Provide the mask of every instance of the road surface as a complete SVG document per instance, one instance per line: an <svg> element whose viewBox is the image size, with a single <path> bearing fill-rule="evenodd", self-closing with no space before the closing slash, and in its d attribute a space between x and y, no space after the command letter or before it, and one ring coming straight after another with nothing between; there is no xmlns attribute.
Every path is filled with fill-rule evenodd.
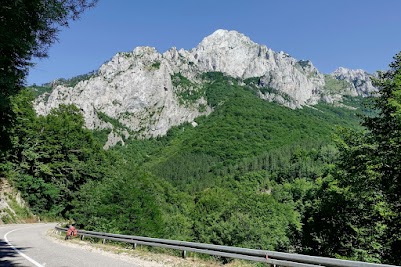
<svg viewBox="0 0 401 267"><path fill-rule="evenodd" d="M53 229L56 224L22 224L20 225L4 225L0 226L0 266L18 266L52 267L92 266L101 267L124 267L128 266L133 267L138 267L140 266L95 251L91 251L60 244L51 240L46 234L49 229Z"/></svg>

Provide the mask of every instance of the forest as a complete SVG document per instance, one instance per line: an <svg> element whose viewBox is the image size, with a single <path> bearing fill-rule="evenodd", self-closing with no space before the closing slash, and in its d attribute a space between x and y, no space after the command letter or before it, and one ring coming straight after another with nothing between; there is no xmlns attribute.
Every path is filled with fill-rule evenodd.
<svg viewBox="0 0 401 267"><path fill-rule="evenodd" d="M129 139L125 145L103 150L105 132L85 129L83 116L77 106L63 105L46 116L38 116L33 109L33 101L37 95L48 90L47 86L25 87L24 83L33 58L45 58L49 46L56 41L59 29L78 17L85 10L95 5L97 0L63 1L24 0L20 1L4 0L1 8L0 77L0 176L5 178L17 188L33 213L47 220L71 220L80 228L91 230L292 252L380 263L401 265L401 163L401 52L395 56L387 71L379 73L373 84L380 90L377 96L365 99L348 97L343 99L342 105L332 105L325 103L294 110L258 98L253 80L240 81L216 72L204 74L201 91L214 111L210 115L196 118L197 127L186 124L171 128L167 135L149 139ZM58 82L72 84L91 75ZM193 99L183 92L182 99L184 104ZM177 73L174 82L180 82L186 78ZM262 88L267 92L272 92L273 88Z"/></svg>
<svg viewBox="0 0 401 267"><path fill-rule="evenodd" d="M215 108L211 115L197 118L197 128L187 123L170 129L166 136L148 139L130 139L125 145L103 150L104 133L84 128L84 120L76 106L61 106L45 117L35 115L32 104L37 89L27 88L11 98L11 106L16 117L11 137L11 146L1 164L1 171L20 191L34 213L46 218L62 218L74 221L82 229L254 248L293 252L375 262L399 264L400 220L399 176L400 144L401 57L399 53L387 72L382 73L375 83L381 90L378 97L365 99L347 97L343 102L345 107L321 103L312 108L306 107L294 110L257 98L253 83L244 84L221 73L208 73L204 75L204 91L209 105Z"/></svg>

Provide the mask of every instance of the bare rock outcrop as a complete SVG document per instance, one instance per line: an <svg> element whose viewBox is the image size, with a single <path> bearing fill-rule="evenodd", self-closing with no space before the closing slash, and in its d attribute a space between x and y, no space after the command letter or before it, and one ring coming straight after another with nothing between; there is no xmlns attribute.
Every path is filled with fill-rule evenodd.
<svg viewBox="0 0 401 267"><path fill-rule="evenodd" d="M109 136L106 148L124 140L129 135L140 137L153 137L163 135L173 126L186 122L192 122L197 116L209 114L212 110L207 104L205 97L196 93L202 88L201 74L207 72L221 72L226 75L241 79L254 78L258 80L257 86L261 88L258 94L263 100L274 101L291 108L299 108L305 105L312 105L320 101L332 102L340 100L342 95L367 95L375 91L369 79L369 75L361 70L347 70L342 67L329 76L321 74L309 60L298 60L283 52L275 52L264 45L257 44L244 35L236 31L219 30L203 39L197 47L189 51L181 49L172 48L162 54L151 47L139 47L130 52L118 53L109 61L101 66L97 73L72 86L56 83L51 93L43 95L36 100L35 108L38 113L44 115L61 104L75 104L82 110L87 127L91 129L110 129ZM189 95L200 95L197 99L185 97ZM339 85L337 81L343 81Z"/></svg>
<svg viewBox="0 0 401 267"><path fill-rule="evenodd" d="M324 77L313 65L310 61L299 61L283 52L277 53L263 45L256 44L244 35L235 31L218 30L211 35L205 38L191 53L194 57L201 71L217 71L222 72L230 76L246 79L252 77L260 77L264 86L270 87L280 91L293 99L292 103L297 107L307 104L315 104L320 98L320 93L325 84ZM270 99L269 95L263 98Z"/></svg>
<svg viewBox="0 0 401 267"><path fill-rule="evenodd" d="M361 69L349 69L341 67L331 73L331 76L338 80L341 80L349 82L351 87L351 95L356 96L369 96L377 92L377 88L373 86L371 78L374 76Z"/></svg>
<svg viewBox="0 0 401 267"><path fill-rule="evenodd" d="M61 104L75 104L83 111L86 126L91 129L116 128L112 123L106 123L105 117L118 122L122 127L139 136L147 137L164 135L170 127L194 120L197 116L210 113L210 107L200 112L199 105L206 106L206 100L201 98L191 103L182 103L172 84L172 77L175 71L179 72L182 62L174 60L180 57L180 53L174 50L170 50L163 55L157 52L154 48L146 47L140 47L129 53L118 53L108 62L101 66L96 76L84 81L79 82L74 88L63 85L56 86L49 96L44 95L36 101L35 110L40 114L48 114L52 108L56 108Z"/></svg>

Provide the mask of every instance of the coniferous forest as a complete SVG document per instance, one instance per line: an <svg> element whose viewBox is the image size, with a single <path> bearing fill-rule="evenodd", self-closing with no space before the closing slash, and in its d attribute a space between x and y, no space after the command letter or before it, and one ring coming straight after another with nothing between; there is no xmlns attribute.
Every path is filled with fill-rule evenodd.
<svg viewBox="0 0 401 267"><path fill-rule="evenodd" d="M81 229L138 235L261 249L283 251L401 265L401 163L401 53L396 55L387 72L380 73L373 81L380 93L370 98L346 97L341 105L321 104L294 110L260 99L252 82L240 81L217 72L203 74L203 92L208 103L214 110L210 115L196 118L197 127L187 123L173 128L164 136L148 139L128 139L125 145L104 150L105 132L86 130L80 110L74 106L63 105L46 116L36 116L32 103L39 88L23 86L32 57L44 57L48 46L56 40L57 27L65 25L69 19L76 19L82 11L93 5L97 1L52 1L54 5L42 10L41 0L19 1L25 5L4 13L0 31L7 38L0 48L1 60L0 130L1 144L0 174L11 182L21 193L33 213L43 218L72 220ZM14 1L6 0L4 6L14 5ZM22 29L10 31L19 25Z"/></svg>

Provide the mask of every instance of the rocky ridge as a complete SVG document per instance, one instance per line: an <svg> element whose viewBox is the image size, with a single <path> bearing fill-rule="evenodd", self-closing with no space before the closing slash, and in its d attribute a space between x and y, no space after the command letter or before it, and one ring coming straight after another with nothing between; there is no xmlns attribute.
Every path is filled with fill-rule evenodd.
<svg viewBox="0 0 401 267"><path fill-rule="evenodd" d="M361 69L354 69L354 70L341 67L331 73L331 76L338 80L347 81L350 85L350 95L355 96L369 96L377 92L377 89L373 86L371 78L374 76Z"/></svg>
<svg viewBox="0 0 401 267"><path fill-rule="evenodd" d="M133 134L139 137L151 137L163 135L173 126L186 122L193 122L196 117L209 114L212 110L207 104L205 97L200 94L202 86L201 74L207 72L220 72L239 79L258 78L258 87L275 89L273 90L260 90L259 96L264 99L277 102L292 108L299 108L305 105L312 105L320 101L332 102L341 99L342 95L358 95L365 96L376 90L371 85L368 74L358 70L348 70L341 68L330 75L324 75L317 70L310 61L298 60L283 52L275 52L263 45L257 44L244 35L235 31L219 30L203 39L197 47L189 51L181 49L172 48L161 54L153 47L139 47L130 52L117 53L109 62L102 65L96 74L72 86L56 83L51 93L45 94L38 98L35 104L36 113L44 115L61 104L75 104L82 110L87 127L91 129L111 129L106 148L118 142L124 142L124 139Z"/></svg>

